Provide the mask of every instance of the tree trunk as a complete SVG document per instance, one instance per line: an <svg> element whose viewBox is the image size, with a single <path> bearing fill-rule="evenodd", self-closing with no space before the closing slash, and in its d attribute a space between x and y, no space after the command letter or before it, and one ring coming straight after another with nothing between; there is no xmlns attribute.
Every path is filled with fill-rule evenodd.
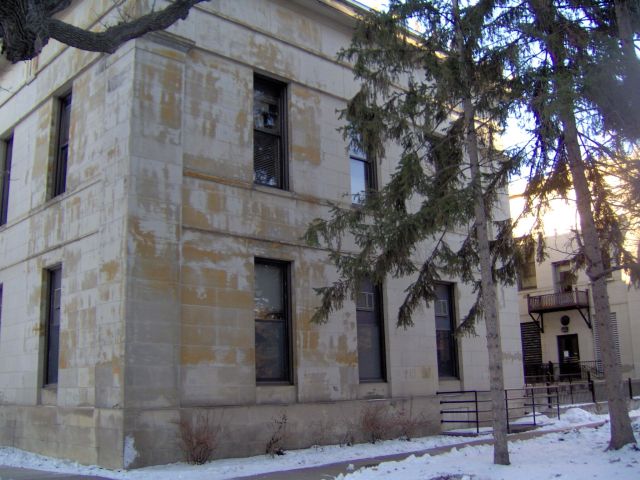
<svg viewBox="0 0 640 480"><path fill-rule="evenodd" d="M467 87L467 94L463 100L464 114L464 140L466 152L470 163L471 179L475 203L474 208L478 255L480 260L480 268L483 310L485 322L488 356L489 361L490 393L493 416L494 464L510 465L507 435L507 420L504 390L502 351L497 303L497 294L494 280L487 223L488 219L484 200L475 121L475 110L470 93L471 89ZM458 1L453 0L452 7L455 20L457 52L459 56L463 81L470 78L471 74L464 51L464 39L460 24Z"/></svg>
<svg viewBox="0 0 640 480"><path fill-rule="evenodd" d="M465 145L470 164L471 178L474 187L475 211L475 226L477 238L482 290L482 297L489 363L490 385L490 394L492 403L493 419L494 453L494 464L510 465L507 435L507 421L504 388L502 350L497 303L497 294L493 274L486 211L482 188L477 139L474 123L474 110L470 99L464 99L464 112L466 125L465 134Z"/></svg>
<svg viewBox="0 0 640 480"><path fill-rule="evenodd" d="M586 272L590 280L595 313L595 319L600 337L600 345L607 392L611 429L610 449L618 449L627 444L636 442L634 436L629 417L625 391L615 353L613 333L611 329L609 300L604 271L603 257L591 204L591 196L585 170L585 165L580 148L573 100L570 93L561 98L561 91L573 92L575 88L567 88L567 85L560 85L559 81L570 82L572 78L571 73L565 68L566 53L562 42L552 42L550 34L554 31L559 31L560 26L554 24L553 4L548 0L532 0L531 3L536 19L547 35L543 37L547 50L550 55L555 75L553 82L554 89L563 103L559 112L567 153L569 168L572 177L580 223L582 242L587 267Z"/></svg>
<svg viewBox="0 0 640 480"><path fill-rule="evenodd" d="M636 442L634 436L629 417L625 391L620 370L616 356L614 339L610 321L610 307L601 249L591 205L591 197L585 171L585 167L579 146L575 117L572 110L566 110L560 114L567 148L569 165L576 196L577 209L579 215L583 247L587 265L587 274L590 280L597 327L600 338L600 347L605 378L611 427L611 434L609 449L618 449L627 444Z"/></svg>

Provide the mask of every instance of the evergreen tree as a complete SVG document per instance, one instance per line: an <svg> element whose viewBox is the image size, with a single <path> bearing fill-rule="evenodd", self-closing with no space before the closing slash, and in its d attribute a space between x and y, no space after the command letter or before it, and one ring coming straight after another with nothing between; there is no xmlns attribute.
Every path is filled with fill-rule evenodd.
<svg viewBox="0 0 640 480"><path fill-rule="evenodd" d="M591 285L596 325L601 338L601 348L611 423L610 448L616 449L635 441L629 418L620 368L616 361L606 278L615 269L626 269L634 282L638 282L638 253L627 248L629 232L637 225L638 174L637 141L640 135L637 98L639 83L629 84L637 73L638 57L629 53L629 42L635 33L628 31L633 24L637 36L640 16L637 3L621 1L585 2L566 2L554 0L528 0L518 8L515 36L521 35L528 40L521 43L521 63L516 75L523 81L522 106L529 111L534 120L534 147L525 158L524 166L529 169L529 182L526 191L529 211L538 211L551 196L565 198L573 190L581 227L575 234L579 249L573 259L574 269L585 267ZM628 85L635 85L627 95ZM621 19L620 12L627 16Z"/></svg>
<svg viewBox="0 0 640 480"><path fill-rule="evenodd" d="M475 304L466 315L459 330L472 329L475 319L484 315L486 327L495 442L494 463L509 464L501 346L495 281L513 282L515 267L511 256L513 245L509 221L495 221L492 216L513 164L509 158L496 156L492 143L496 130L504 126L512 96L517 94L502 74L514 59L514 44L502 41L499 48L490 45L500 14L491 0L460 6L457 1L392 0L386 12L366 14L358 23L351 45L341 53L342 58L353 62L355 75L362 85L343 113L348 122L345 133L354 147L364 151L370 161L381 161L389 144L401 148L400 160L388 183L376 191L366 192L358 198L358 207L333 206L330 220L316 219L309 228L305 237L310 244L326 244L341 277L333 285L319 289L323 302L313 321L321 322L349 296L353 296L363 278L381 285L386 277L408 277L411 281L398 314L398 326L409 327L416 308L435 299L435 284L442 278L455 278L472 286L477 295ZM356 243L353 251L341 249L345 239ZM417 25L418 31L409 31L408 25Z"/></svg>

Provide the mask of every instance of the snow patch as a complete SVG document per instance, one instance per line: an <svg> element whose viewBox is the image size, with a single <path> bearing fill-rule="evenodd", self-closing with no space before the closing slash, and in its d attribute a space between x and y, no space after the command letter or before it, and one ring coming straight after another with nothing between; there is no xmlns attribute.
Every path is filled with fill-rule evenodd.
<svg viewBox="0 0 640 480"><path fill-rule="evenodd" d="M565 413L561 414L561 419L569 423L574 424L578 424L591 423L599 421L600 419L598 416L579 408L569 408Z"/></svg>
<svg viewBox="0 0 640 480"><path fill-rule="evenodd" d="M129 434L125 439L123 456L123 460L124 468L127 469L135 461L138 456L138 452L135 448L134 442L134 438Z"/></svg>

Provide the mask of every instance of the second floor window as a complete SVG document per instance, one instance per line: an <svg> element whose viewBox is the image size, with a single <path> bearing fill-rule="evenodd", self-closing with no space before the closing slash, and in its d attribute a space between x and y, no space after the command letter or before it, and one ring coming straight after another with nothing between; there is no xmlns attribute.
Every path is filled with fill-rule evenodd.
<svg viewBox="0 0 640 480"><path fill-rule="evenodd" d="M70 118L71 110L71 103L72 97L70 93L59 99L59 109L58 126L55 155L52 172L51 198L63 194L66 190L67 168L69 144Z"/></svg>
<svg viewBox="0 0 640 480"><path fill-rule="evenodd" d="M351 200L353 204L359 204L364 201L367 191L371 190L375 188L375 179L373 167L370 161L368 161L364 152L351 147L349 155L350 161L350 176L351 182L350 186Z"/></svg>
<svg viewBox="0 0 640 480"><path fill-rule="evenodd" d="M4 160L1 171L2 176L2 180L0 184L1 191L0 194L0 225L4 225L7 221L9 198L10 182L13 147L13 137L11 137L5 142L4 149Z"/></svg>
<svg viewBox="0 0 640 480"><path fill-rule="evenodd" d="M519 290L523 290L537 288L536 268L535 253L532 249L530 252L526 252L525 263L520 266L518 273L518 286Z"/></svg>
<svg viewBox="0 0 640 480"><path fill-rule="evenodd" d="M560 293L569 292L573 291L576 283L576 276L572 269L569 261L565 261L561 262L553 263L555 290Z"/></svg>
<svg viewBox="0 0 640 480"><path fill-rule="evenodd" d="M286 86L282 83L256 76L254 76L254 99L253 108L254 130L254 183L282 189L287 189L286 154L286 129L285 108Z"/></svg>

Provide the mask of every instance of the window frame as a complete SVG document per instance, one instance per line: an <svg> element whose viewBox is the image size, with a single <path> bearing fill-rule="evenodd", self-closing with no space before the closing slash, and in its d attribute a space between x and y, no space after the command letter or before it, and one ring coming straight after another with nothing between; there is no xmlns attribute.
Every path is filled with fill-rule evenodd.
<svg viewBox="0 0 640 480"><path fill-rule="evenodd" d="M254 330L258 322L267 323L281 322L283 325L284 338L281 352L285 355L284 362L284 376L280 378L262 378L258 377L258 357L256 351L255 360L256 385L289 385L293 384L293 374L292 361L293 357L292 340L292 325L291 276L292 262L265 258L261 257L254 257L254 279L255 280L256 265L265 265L279 268L282 272L281 299L283 306L283 312L284 318L278 321L256 318L255 311L255 303L256 287L254 283ZM257 351L257 341L253 346Z"/></svg>
<svg viewBox="0 0 640 480"><path fill-rule="evenodd" d="M367 157L365 153L351 145L349 148L349 157L350 179L352 179L351 172L351 168L352 162L359 162L364 165L364 171L365 177L364 181L365 185L365 189L362 191L354 193L351 188L352 186L350 183L350 191L351 203L356 206L361 205L369 192L377 189L377 178L375 166L373 164Z"/></svg>
<svg viewBox="0 0 640 480"><path fill-rule="evenodd" d="M288 104L287 99L288 91L288 87L286 83L255 73L254 72L253 83L253 104L252 108L253 138L254 149L253 154L253 183L256 185L284 190L289 190L288 153ZM258 181L256 174L256 154L255 150L256 140L256 132L258 132L278 138L280 156L275 160L279 163L280 171L279 178L276 179L276 185ZM265 100L274 100L269 104L276 105L279 110L279 134L275 134L268 129L257 127L254 118L254 109L257 97L256 84L261 84L278 91L279 97Z"/></svg>
<svg viewBox="0 0 640 480"><path fill-rule="evenodd" d="M45 287L46 291L45 304L45 316L44 320L45 326L43 380L43 387L53 387L58 384L59 372L60 337L62 293L62 265L58 264L48 268L45 271ZM60 291L59 296L57 325L54 324L55 320L54 316L56 308L55 304L56 294L56 290ZM55 359L51 357L53 336L55 335L57 354ZM60 286L56 289L56 283ZM56 276L59 276L57 283ZM56 327L55 332L53 327Z"/></svg>
<svg viewBox="0 0 640 480"><path fill-rule="evenodd" d="M385 326L382 293L382 289L380 285L376 285L371 282L373 287L373 292L365 292L368 293L373 293L372 309L364 309L358 307L358 297L361 292L359 287L355 300L356 318L356 334L358 341L358 373L359 383L379 383L387 381L386 349ZM381 377L366 377L362 375L362 370L360 367L360 363L363 359L360 354L360 344L358 330L361 322L357 311L373 311L375 318L375 325L378 330L379 341L377 357L380 363L380 367Z"/></svg>
<svg viewBox="0 0 640 480"><path fill-rule="evenodd" d="M58 98L58 113L56 129L56 146L54 154L54 159L51 174L51 193L50 198L55 198L65 193L67 188L67 176L70 136L72 97L72 92L70 91Z"/></svg>
<svg viewBox="0 0 640 480"><path fill-rule="evenodd" d="M553 277L554 291L557 293L568 293L573 291L576 289L578 280L576 273L572 271L571 262L568 260L561 260L563 261L553 262L552 265ZM563 282L562 279L564 273L567 277L571 276L571 281L570 285Z"/></svg>
<svg viewBox="0 0 640 480"><path fill-rule="evenodd" d="M4 290L4 286L1 282L0 285L0 339L2 335L2 320L3 306L4 294L3 296Z"/></svg>
<svg viewBox="0 0 640 480"><path fill-rule="evenodd" d="M456 327L455 292L454 284L450 283L436 283L436 288L440 287L444 287L447 293L448 313L448 317L450 328L446 330L438 328L437 316L444 317L444 315L437 315L437 303L443 300L437 297L434 301L434 316L436 339L436 351L438 375L439 379L460 379L460 365L458 340L454 334ZM449 332L449 344L453 366L452 364L452 375L441 373L443 363L438 354L438 331Z"/></svg>
<svg viewBox="0 0 640 480"><path fill-rule="evenodd" d="M518 269L517 276L517 282L518 290L520 291L537 289L537 274L535 252L531 251L529 256L527 254L526 262ZM533 270L533 276L526 276L522 273L528 268ZM527 278L529 283L525 284L524 279ZM534 281L530 284L532 279Z"/></svg>
<svg viewBox="0 0 640 480"><path fill-rule="evenodd" d="M7 224L10 188L11 170L13 159L13 150L14 138L12 133L7 139L3 141L3 163L1 171L2 175L2 181L0 184L0 226Z"/></svg>

